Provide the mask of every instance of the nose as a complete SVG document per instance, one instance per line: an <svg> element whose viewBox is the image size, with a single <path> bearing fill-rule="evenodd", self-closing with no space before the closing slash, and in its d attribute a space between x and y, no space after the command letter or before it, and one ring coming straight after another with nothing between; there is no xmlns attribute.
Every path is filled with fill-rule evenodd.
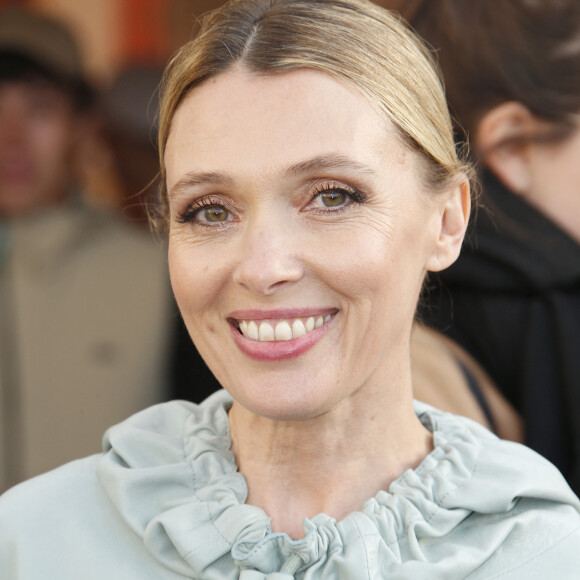
<svg viewBox="0 0 580 580"><path fill-rule="evenodd" d="M265 219L248 223L240 243L240 256L234 272L234 282L262 296L272 295L279 289L299 281L304 275L304 264L299 254L300 245L296 234L292 235L291 226L280 221L276 221L270 216L264 216Z"/></svg>

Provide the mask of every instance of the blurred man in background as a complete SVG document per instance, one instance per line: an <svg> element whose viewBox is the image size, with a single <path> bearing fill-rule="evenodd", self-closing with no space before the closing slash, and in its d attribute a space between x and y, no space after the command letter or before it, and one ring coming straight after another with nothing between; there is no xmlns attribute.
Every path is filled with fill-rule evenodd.
<svg viewBox="0 0 580 580"><path fill-rule="evenodd" d="M149 233L86 203L76 181L77 157L90 130L92 92L84 77L79 50L68 30L50 19L15 8L0 11L0 489L67 461L99 450L103 429L124 417L165 397L165 360L171 311L164 247L151 239Z"/></svg>

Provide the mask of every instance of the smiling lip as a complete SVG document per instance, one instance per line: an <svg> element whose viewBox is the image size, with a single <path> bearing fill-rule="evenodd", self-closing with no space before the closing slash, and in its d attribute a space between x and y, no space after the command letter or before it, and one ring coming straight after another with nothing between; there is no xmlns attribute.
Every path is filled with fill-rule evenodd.
<svg viewBox="0 0 580 580"><path fill-rule="evenodd" d="M324 335L337 312L337 309L299 310L257 311L239 311L232 313L228 320L234 341L240 350L249 357L255 360L267 361L282 360L299 356L314 346Z"/></svg>

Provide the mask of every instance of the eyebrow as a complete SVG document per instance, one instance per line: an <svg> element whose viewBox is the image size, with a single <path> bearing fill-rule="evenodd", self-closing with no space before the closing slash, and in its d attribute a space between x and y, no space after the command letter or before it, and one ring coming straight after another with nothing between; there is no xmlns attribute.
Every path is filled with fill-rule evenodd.
<svg viewBox="0 0 580 580"><path fill-rule="evenodd" d="M285 174L292 177L307 174L337 169L354 171L365 174L373 175L377 172L369 166L342 155L328 155L324 156L319 156L296 163L286 169ZM205 172L199 173L191 172L184 175L173 187L168 194L170 198L172 198L192 187L209 184L218 185L230 184L234 181L228 174L216 172Z"/></svg>
<svg viewBox="0 0 580 580"><path fill-rule="evenodd" d="M232 178L226 174L215 172L204 172L200 173L190 172L184 175L171 189L168 193L168 197L172 198L176 196L190 188L200 185L208 184L221 185L232 183Z"/></svg>
<svg viewBox="0 0 580 580"><path fill-rule="evenodd" d="M369 166L342 155L327 155L325 156L318 156L292 165L286 171L286 175L294 176L328 170L335 169L349 170L372 175L376 172Z"/></svg>

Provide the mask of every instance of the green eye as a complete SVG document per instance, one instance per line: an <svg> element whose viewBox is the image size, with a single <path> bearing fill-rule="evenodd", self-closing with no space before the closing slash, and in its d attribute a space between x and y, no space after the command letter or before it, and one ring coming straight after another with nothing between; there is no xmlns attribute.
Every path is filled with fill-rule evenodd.
<svg viewBox="0 0 580 580"><path fill-rule="evenodd" d="M344 204L347 200L347 194L343 192L339 191L328 191L320 194L321 200L325 207L338 207Z"/></svg>
<svg viewBox="0 0 580 580"><path fill-rule="evenodd" d="M222 207L214 206L215 207L210 207L203 210L203 215L204 221L212 223L220 222L224 222L228 220L229 214L227 210Z"/></svg>

